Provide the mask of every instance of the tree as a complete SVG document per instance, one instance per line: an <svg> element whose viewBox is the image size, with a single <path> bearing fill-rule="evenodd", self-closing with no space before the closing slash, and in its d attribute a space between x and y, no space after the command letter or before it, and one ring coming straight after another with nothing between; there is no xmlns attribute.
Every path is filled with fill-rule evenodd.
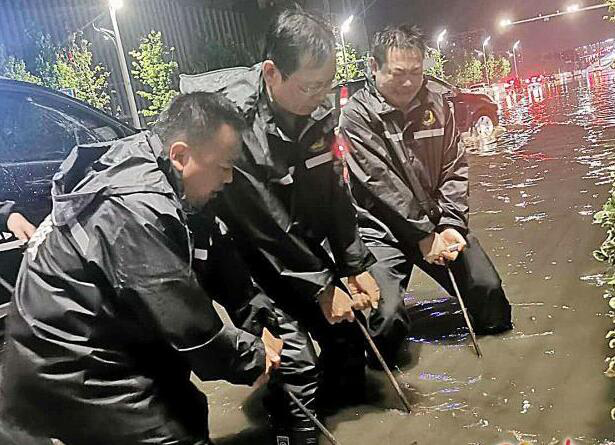
<svg viewBox="0 0 615 445"><path fill-rule="evenodd" d="M345 45L347 72L347 78L346 75L346 70L344 60L344 51L341 44L336 44L336 80L341 81L348 81L360 77L362 73L358 66L359 59L356 51L350 44L346 43Z"/></svg>
<svg viewBox="0 0 615 445"><path fill-rule="evenodd" d="M425 74L438 78L445 80L447 77L444 69L447 61L441 51L432 48L428 48L426 54L426 59L433 63L433 65L425 70Z"/></svg>
<svg viewBox="0 0 615 445"><path fill-rule="evenodd" d="M507 58L503 57L496 57L492 55L487 59L487 70L489 78L492 81L500 79L506 77L511 71L511 63ZM484 64L483 69L484 71Z"/></svg>
<svg viewBox="0 0 615 445"><path fill-rule="evenodd" d="M41 79L29 72L24 61L13 56L7 56L4 46L0 45L0 75L7 78L17 80L38 84L41 84Z"/></svg>
<svg viewBox="0 0 615 445"><path fill-rule="evenodd" d="M106 110L109 104L110 98L107 91L109 72L101 65L95 65L92 60L92 53L90 49L91 44L86 40L81 40L77 43L75 35L67 48L63 53L59 55L56 65L58 76L58 83L61 88L69 88L74 90L76 97L97 108Z"/></svg>
<svg viewBox="0 0 615 445"><path fill-rule="evenodd" d="M611 15L609 16L604 17L615 24L615 0L606 0L606 3L609 5L608 10Z"/></svg>
<svg viewBox="0 0 615 445"><path fill-rule="evenodd" d="M141 112L145 117L157 116L178 93L172 86L179 65L172 58L173 48L168 48L162 41L161 32L152 31L145 37L141 39L138 50L134 50L129 53L136 60L132 60L132 74L142 83L146 90L140 90L136 93L147 101L150 106Z"/></svg>
<svg viewBox="0 0 615 445"><path fill-rule="evenodd" d="M467 56L462 61L459 66L455 67L452 75L452 79L455 84L462 86L467 86L482 81L484 75L483 64L476 58L472 56Z"/></svg>
<svg viewBox="0 0 615 445"><path fill-rule="evenodd" d="M4 61L4 62L0 68L0 75L7 78L17 80L28 82L36 84L42 84L42 80L28 71L24 61L9 55Z"/></svg>
<svg viewBox="0 0 615 445"><path fill-rule="evenodd" d="M43 85L50 88L56 89L60 89L60 83L57 64L58 56L61 52L60 47L54 43L51 36L47 34L39 33L33 36L35 46L37 50L33 63L33 72L40 78Z"/></svg>

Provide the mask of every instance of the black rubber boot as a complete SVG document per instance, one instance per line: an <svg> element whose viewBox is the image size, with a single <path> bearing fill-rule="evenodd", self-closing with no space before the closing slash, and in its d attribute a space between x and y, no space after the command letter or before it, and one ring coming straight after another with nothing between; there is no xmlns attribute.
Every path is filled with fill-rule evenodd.
<svg viewBox="0 0 615 445"><path fill-rule="evenodd" d="M318 445L318 431L314 429L293 429L291 430L277 430L275 433L275 438L274 445Z"/></svg>

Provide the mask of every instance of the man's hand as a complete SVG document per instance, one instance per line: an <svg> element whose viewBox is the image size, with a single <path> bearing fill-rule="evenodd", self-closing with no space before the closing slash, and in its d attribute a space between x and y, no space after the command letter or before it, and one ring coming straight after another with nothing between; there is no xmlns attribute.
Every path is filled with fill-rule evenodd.
<svg viewBox="0 0 615 445"><path fill-rule="evenodd" d="M346 320L350 322L354 321L353 302L349 295L339 288L332 285L330 285L320 294L318 298L321 309L325 317L330 324L334 324Z"/></svg>
<svg viewBox="0 0 615 445"><path fill-rule="evenodd" d="M456 256L456 252L448 252L448 245L441 234L434 232L419 241L419 248L425 261L431 264L435 264L443 266L445 265L447 261L452 261Z"/></svg>
<svg viewBox="0 0 615 445"><path fill-rule="evenodd" d="M456 230L453 228L448 228L439 234L450 249L451 246L458 246L456 251L452 252L453 258L449 261L455 261L457 258L459 253L463 251L467 245L467 243L463 236Z"/></svg>
<svg viewBox="0 0 615 445"><path fill-rule="evenodd" d="M14 234L18 239L25 241L29 240L35 232L36 227L29 222L25 217L18 213L11 213L7 220L7 226L8 230Z"/></svg>
<svg viewBox="0 0 615 445"><path fill-rule="evenodd" d="M254 384L254 386L260 386L268 381L272 371L279 368L281 361L280 355L283 347L283 341L280 339L272 335L270 331L264 327L261 339L265 347L265 372L258 378Z"/></svg>
<svg viewBox="0 0 615 445"><path fill-rule="evenodd" d="M354 302L353 308L357 310L362 310L372 307L370 308L377 309L380 298L380 290L375 280L369 272L364 272L358 275L348 277L347 287Z"/></svg>

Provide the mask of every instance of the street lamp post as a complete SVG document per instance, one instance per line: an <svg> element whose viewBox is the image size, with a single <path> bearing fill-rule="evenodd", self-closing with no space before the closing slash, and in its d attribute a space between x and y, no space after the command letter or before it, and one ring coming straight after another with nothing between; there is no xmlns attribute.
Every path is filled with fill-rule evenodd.
<svg viewBox="0 0 615 445"><path fill-rule="evenodd" d="M349 31L350 25L354 19L354 15L350 15L343 23L340 29L340 33L342 46L342 50L343 60L344 66L345 80L348 81L348 67L346 50L345 45L345 41L344 34Z"/></svg>
<svg viewBox="0 0 615 445"><path fill-rule="evenodd" d="M513 58L515 74L515 78L519 79L518 78L518 72L516 56L516 52L518 47L520 43L519 39L518 41L516 41L512 48L513 52Z"/></svg>
<svg viewBox="0 0 615 445"><path fill-rule="evenodd" d="M119 9L123 6L122 0L109 0L109 9L116 41L116 48L125 90L129 105L131 117L135 128L139 128L141 124L139 117L136 103L125 56L122 44L121 37L117 21L116 12Z"/></svg>
<svg viewBox="0 0 615 445"><path fill-rule="evenodd" d="M442 52L441 51L441 43L444 39L447 32L447 31L445 28L438 36L436 41L438 53Z"/></svg>
<svg viewBox="0 0 615 445"><path fill-rule="evenodd" d="M489 77L487 60L486 47L491 39L491 36L488 36L484 41L482 46L483 50L483 54L485 67L485 72L487 84L490 85L490 81Z"/></svg>

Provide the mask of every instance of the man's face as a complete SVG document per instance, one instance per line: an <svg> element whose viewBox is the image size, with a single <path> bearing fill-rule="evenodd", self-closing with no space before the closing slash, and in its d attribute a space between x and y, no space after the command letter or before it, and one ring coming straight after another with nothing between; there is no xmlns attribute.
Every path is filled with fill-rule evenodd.
<svg viewBox="0 0 615 445"><path fill-rule="evenodd" d="M265 80L275 103L284 110L295 115L304 116L310 115L324 100L327 94L331 91L334 84L336 66L333 54L323 64L317 65L310 59L302 60L298 69L285 79L272 61L266 61L263 66Z"/></svg>
<svg viewBox="0 0 615 445"><path fill-rule="evenodd" d="M185 197L189 204L195 207L201 207L221 190L225 184L231 183L233 178L233 163L239 148L240 136L234 128L227 124L223 124L216 133L207 140L192 146L184 142L179 141L172 144L169 151L169 155L173 165L181 175L184 188Z"/></svg>
<svg viewBox="0 0 615 445"><path fill-rule="evenodd" d="M376 86L378 90L389 104L398 109L404 109L408 107L410 103L417 95L423 83L423 55L421 51L417 49L399 49L393 48L388 51L385 63L379 66L375 60L372 60L372 70L375 76Z"/></svg>

